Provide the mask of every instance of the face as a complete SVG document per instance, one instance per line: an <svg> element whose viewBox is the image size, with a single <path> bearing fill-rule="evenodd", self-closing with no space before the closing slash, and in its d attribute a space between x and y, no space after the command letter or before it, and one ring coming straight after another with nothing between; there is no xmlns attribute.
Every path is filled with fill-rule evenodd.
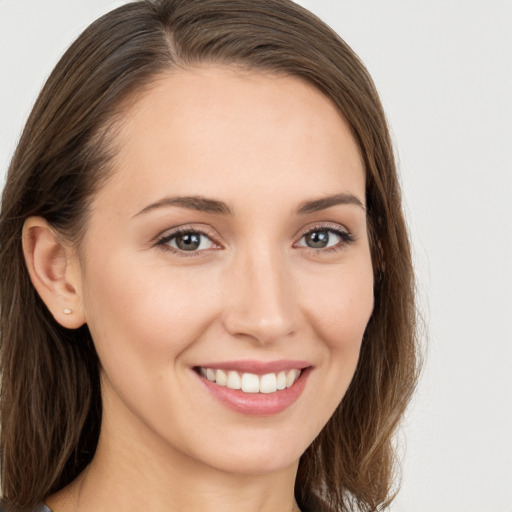
<svg viewBox="0 0 512 512"><path fill-rule="evenodd" d="M128 111L116 141L119 153L114 163L114 175L95 196L80 256L84 312L102 365L103 427L127 438L134 447L144 447L160 456L231 472L252 474L276 471L293 466L336 409L354 374L363 334L373 308L373 278L365 212L365 177L358 149L346 123L332 103L316 89L298 79L219 68L207 67L163 75Z"/></svg>

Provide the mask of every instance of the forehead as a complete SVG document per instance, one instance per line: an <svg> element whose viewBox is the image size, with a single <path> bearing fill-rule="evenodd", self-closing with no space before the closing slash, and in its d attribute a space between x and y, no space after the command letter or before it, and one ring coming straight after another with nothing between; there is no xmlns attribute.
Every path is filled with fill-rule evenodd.
<svg viewBox="0 0 512 512"><path fill-rule="evenodd" d="M205 66L189 70L174 71L162 75L125 111L116 140L117 154L114 163L114 177L99 195L116 191L140 209L150 200L164 193L186 195L223 196L228 202L253 197L259 191L265 195L277 193L284 197L286 191L303 195L307 189L311 195L322 195L337 192L359 192L364 203L364 173L359 151L346 121L332 102L321 92L306 82L294 77L215 66Z"/></svg>

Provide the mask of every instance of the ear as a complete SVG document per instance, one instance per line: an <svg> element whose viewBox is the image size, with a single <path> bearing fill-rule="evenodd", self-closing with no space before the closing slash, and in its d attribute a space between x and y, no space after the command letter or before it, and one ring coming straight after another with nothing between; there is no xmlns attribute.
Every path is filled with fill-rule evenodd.
<svg viewBox="0 0 512 512"><path fill-rule="evenodd" d="M81 275L78 257L75 250L69 245L65 245L58 237L55 231L43 217L30 217L24 223L22 235L23 252L30 277L35 288L57 322L64 327L71 329L75 329L85 324L85 317L81 289Z"/></svg>

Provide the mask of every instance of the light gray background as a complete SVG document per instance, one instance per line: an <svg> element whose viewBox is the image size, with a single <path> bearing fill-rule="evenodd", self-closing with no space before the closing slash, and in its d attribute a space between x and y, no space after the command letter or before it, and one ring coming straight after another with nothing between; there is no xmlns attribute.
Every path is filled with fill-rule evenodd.
<svg viewBox="0 0 512 512"><path fill-rule="evenodd" d="M512 0L303 0L299 1L334 27L361 57L373 75L387 111L399 158L409 223L412 230L422 311L430 332L424 373L415 399L408 414L400 441L404 462L402 490L393 507L393 512L512 512L512 197ZM40 87L61 54L79 32L98 15L124 2L103 0L0 0L0 180L4 173L22 126Z"/></svg>

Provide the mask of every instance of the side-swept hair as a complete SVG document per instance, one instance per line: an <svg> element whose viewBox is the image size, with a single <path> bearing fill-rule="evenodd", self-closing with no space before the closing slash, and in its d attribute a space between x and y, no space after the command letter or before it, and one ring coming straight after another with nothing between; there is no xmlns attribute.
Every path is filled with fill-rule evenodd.
<svg viewBox="0 0 512 512"><path fill-rule="evenodd" d="M413 270L392 145L380 101L368 72L347 44L318 18L289 0L148 0L129 3L107 14L88 27L63 56L43 88L30 115L9 168L0 217L1 439L1 477L4 500L11 511L26 511L76 478L94 456L101 422L101 398L98 360L87 325L74 331L63 328L52 317L32 285L22 256L21 229L27 216L42 216L67 240L79 244L85 230L91 198L111 172L110 163L115 152L112 139L128 101L166 71L209 63L240 66L246 69L285 74L305 80L323 92L334 103L350 125L362 156L366 175L366 205L375 281L375 307L363 339L359 363L348 391L326 426L302 456L295 485L298 505L316 511L377 511L392 500L394 467L393 435L418 378Z"/></svg>

